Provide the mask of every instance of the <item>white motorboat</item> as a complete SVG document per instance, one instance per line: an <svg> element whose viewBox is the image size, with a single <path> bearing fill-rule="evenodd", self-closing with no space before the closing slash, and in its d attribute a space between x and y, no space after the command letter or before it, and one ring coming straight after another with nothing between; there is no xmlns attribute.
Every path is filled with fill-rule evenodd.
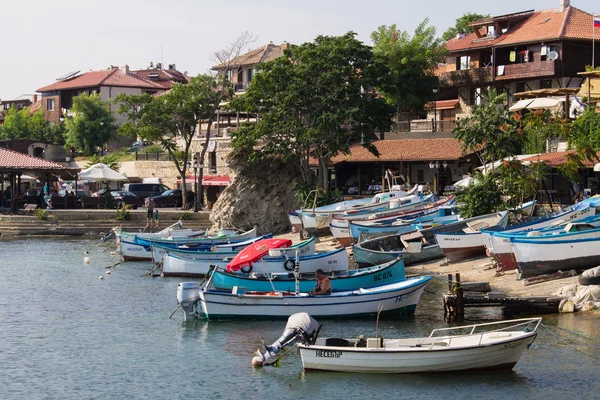
<svg viewBox="0 0 600 400"><path fill-rule="evenodd" d="M385 339L381 337L363 339L319 338L312 344L306 342L298 344L304 370L320 370L368 373L413 373L424 372L479 371L494 369L512 369L524 352L535 339L542 318L530 318L490 323L486 323L450 328L434 329L428 337L414 338Z"/></svg>
<svg viewBox="0 0 600 400"><path fill-rule="evenodd" d="M183 282L179 284L177 294L178 302L184 312L184 320L203 316L209 319L268 319L285 318L295 313L310 311L312 315L324 317L360 317L376 315L382 307L384 314L393 316L413 314L424 289L432 276L423 276L369 288L336 292L329 295L311 295L307 293L273 292L246 292L244 288L236 287L228 291L212 290L210 278L202 289L197 283Z"/></svg>

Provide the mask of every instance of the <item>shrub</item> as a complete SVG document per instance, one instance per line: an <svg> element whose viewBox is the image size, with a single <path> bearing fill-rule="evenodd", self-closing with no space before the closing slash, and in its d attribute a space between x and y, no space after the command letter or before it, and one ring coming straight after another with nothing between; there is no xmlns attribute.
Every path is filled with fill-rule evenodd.
<svg viewBox="0 0 600 400"><path fill-rule="evenodd" d="M165 149L160 145L154 144L143 148L141 152L144 153L160 154L165 152Z"/></svg>
<svg viewBox="0 0 600 400"><path fill-rule="evenodd" d="M123 204L121 208L116 210L116 219L119 221L127 221L131 219L131 215L129 211L131 209L131 205Z"/></svg>
<svg viewBox="0 0 600 400"><path fill-rule="evenodd" d="M48 219L48 215L47 210L39 208L34 211L34 216L38 218L40 220L45 221Z"/></svg>
<svg viewBox="0 0 600 400"><path fill-rule="evenodd" d="M181 220L190 220L192 217L192 213L188 212L184 213L183 212L179 218Z"/></svg>

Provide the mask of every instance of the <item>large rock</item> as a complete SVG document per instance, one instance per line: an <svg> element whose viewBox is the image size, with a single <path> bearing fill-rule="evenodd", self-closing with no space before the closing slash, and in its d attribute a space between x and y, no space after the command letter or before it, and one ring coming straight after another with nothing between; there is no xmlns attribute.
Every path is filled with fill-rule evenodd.
<svg viewBox="0 0 600 400"><path fill-rule="evenodd" d="M230 227L247 230L257 225L259 234L287 232L291 229L287 214L289 210L297 209L300 205L295 196L294 187L298 173L295 167L277 160L268 160L249 167L246 160L238 157L230 160L230 175L231 183L223 192L214 205L210 218L213 230Z"/></svg>

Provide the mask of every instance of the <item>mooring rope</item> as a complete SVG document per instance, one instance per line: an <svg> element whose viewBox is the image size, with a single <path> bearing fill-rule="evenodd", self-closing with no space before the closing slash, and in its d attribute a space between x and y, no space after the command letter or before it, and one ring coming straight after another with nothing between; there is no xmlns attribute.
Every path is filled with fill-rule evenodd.
<svg viewBox="0 0 600 400"><path fill-rule="evenodd" d="M562 339L545 325L541 322L540 321L540 325L546 329L549 332L560 342L566 346L571 348L576 351L594 360L599 361L600 361L600 357L591 355L584 352L578 349L578 348Z"/></svg>

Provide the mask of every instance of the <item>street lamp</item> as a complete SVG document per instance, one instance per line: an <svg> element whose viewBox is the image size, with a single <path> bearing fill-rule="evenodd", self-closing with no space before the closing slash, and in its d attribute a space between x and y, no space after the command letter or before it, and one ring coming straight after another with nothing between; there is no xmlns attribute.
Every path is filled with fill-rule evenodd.
<svg viewBox="0 0 600 400"><path fill-rule="evenodd" d="M449 164L445 161L440 165L439 161L434 162L432 160L429 164L429 168L433 170L435 170L434 174L434 188L433 192L437 195L438 190L437 185L438 187L438 181L439 177L438 175L440 166L442 166L445 170Z"/></svg>
<svg viewBox="0 0 600 400"><path fill-rule="evenodd" d="M194 212L198 212L199 207L198 200L198 186L197 173L199 166L199 164L197 160L197 156L194 156L193 168L194 170L194 191L196 198L195 196L194 207ZM187 197L187 193L183 194Z"/></svg>
<svg viewBox="0 0 600 400"><path fill-rule="evenodd" d="M436 132L437 130L437 98L438 88L433 88L432 90L435 96L434 97L434 117L433 132Z"/></svg>

